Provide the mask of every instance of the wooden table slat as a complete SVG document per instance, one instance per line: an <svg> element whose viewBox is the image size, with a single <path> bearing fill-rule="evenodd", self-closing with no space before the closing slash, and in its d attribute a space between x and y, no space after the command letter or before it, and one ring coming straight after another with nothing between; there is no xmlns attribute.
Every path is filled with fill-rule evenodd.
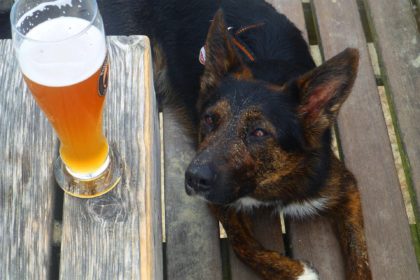
<svg viewBox="0 0 420 280"><path fill-rule="evenodd" d="M11 40L0 40L0 85L1 89L0 100L0 156L1 160L0 179L0 279L48 279L49 275L51 254L53 209L55 188L53 175L51 167L55 156L55 148L56 141L52 133L52 129L38 108L24 83L14 55Z"/></svg>
<svg viewBox="0 0 420 280"><path fill-rule="evenodd" d="M408 167L410 168L413 186L417 195L417 206L420 206L420 147L419 143L420 135L420 100L419 96L420 90L420 37L418 28L412 11L412 7L410 1L400 0L386 0L379 3L376 1L364 0L369 16L370 24L373 31L373 35L378 51L387 89L391 94L398 120L398 126L401 133L400 135L404 149L408 157Z"/></svg>
<svg viewBox="0 0 420 280"><path fill-rule="evenodd" d="M148 38L143 36L124 37L108 37L108 47L111 63L109 88L104 115L104 127L107 138L117 149L123 160L124 175L120 184L108 194L96 198L85 200L66 196L64 204L62 245L61 256L60 279L163 279L160 192L160 167L158 121L152 78L151 52Z"/></svg>
<svg viewBox="0 0 420 280"><path fill-rule="evenodd" d="M316 0L312 2L315 10L324 55L328 59L348 47L355 47L359 49L361 57L358 76L352 93L341 110L338 120L340 139L346 165L355 175L358 181L361 194L365 224L365 230L368 246L370 263L374 279L420 279L420 276L413 247L407 218L388 136L372 67L369 58L366 41L361 24L356 1L339 0L331 1Z"/></svg>
<svg viewBox="0 0 420 280"><path fill-rule="evenodd" d="M165 207L167 278L173 280L213 280L222 279L222 269L218 223L213 217L204 201L194 197L187 196L184 185L184 172L195 153L193 140L188 137L183 127L177 120L177 112L172 112L170 108L164 108L163 113L164 141L164 150L165 160L164 164L165 176Z"/></svg>

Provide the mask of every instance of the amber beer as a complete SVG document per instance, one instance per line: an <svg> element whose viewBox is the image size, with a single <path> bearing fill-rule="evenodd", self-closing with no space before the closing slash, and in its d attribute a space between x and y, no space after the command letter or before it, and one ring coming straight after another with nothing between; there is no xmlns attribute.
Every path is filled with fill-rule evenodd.
<svg viewBox="0 0 420 280"><path fill-rule="evenodd" d="M61 142L60 151L61 158L70 170L75 173L93 173L101 167L106 160L108 153L108 144L102 132L102 111L104 104L104 96L98 95L98 83L102 69L99 69L96 73L84 81L73 85L61 87L50 87L39 84L31 80L25 76L25 80L38 104L47 116L53 126L59 137Z"/></svg>
<svg viewBox="0 0 420 280"><path fill-rule="evenodd" d="M28 34L31 38L39 38L48 41L44 43L24 41L19 50L19 59L25 81L37 102L53 126L61 142L60 155L68 170L76 175L90 174L106 167L109 146L102 132L102 112L104 104L108 77L108 65L103 34L95 26L90 26L87 31L68 42L60 42L57 38L68 36L67 31L84 29L84 25L88 26L89 22L82 19L69 17L50 20L40 24L31 30ZM48 42L49 35L56 41Z"/></svg>

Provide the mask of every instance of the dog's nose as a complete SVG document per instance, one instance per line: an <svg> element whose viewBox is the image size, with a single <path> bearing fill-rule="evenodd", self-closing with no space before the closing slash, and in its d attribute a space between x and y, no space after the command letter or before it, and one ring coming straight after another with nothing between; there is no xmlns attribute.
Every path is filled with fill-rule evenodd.
<svg viewBox="0 0 420 280"><path fill-rule="evenodd" d="M205 165L190 166L187 170L185 174L185 181L187 193L191 193L191 189L198 193L208 192L212 187L214 179L214 173L212 169L209 165L205 164Z"/></svg>

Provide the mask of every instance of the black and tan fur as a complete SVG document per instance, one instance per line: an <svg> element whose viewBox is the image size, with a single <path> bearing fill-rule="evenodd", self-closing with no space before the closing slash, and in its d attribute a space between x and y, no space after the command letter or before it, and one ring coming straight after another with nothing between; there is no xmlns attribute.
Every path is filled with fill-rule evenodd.
<svg viewBox="0 0 420 280"><path fill-rule="evenodd" d="M173 94L178 97L178 104L187 110L186 115L197 134L197 154L188 167L185 177L187 194L200 196L207 200L214 214L222 223L235 252L242 261L251 267L265 279L318 279L316 272L303 262L289 258L263 248L253 236L247 211L242 211L244 199L272 208L309 207L309 213L325 215L331 219L336 228L346 262L347 279L356 280L371 279L366 244L364 238L360 197L355 178L331 151L331 130L341 106L349 94L356 78L359 55L356 49L347 49L316 68L309 54L307 46L300 33L293 24L262 0L222 1L221 10L212 0L186 1L144 1L152 16L145 19L156 23L149 30L155 45L155 52L160 53L160 66ZM234 36L228 27L241 28L255 24L259 26L241 34L239 39L252 51L255 61L250 61L240 48L233 44ZM207 56L205 66L198 63L198 52L204 44Z"/></svg>

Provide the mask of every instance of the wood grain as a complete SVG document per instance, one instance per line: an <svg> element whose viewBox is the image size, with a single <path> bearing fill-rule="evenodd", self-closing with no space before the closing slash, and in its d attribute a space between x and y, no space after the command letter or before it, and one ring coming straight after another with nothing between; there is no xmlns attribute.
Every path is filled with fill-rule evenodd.
<svg viewBox="0 0 420 280"><path fill-rule="evenodd" d="M352 93L341 109L338 119L340 139L346 165L355 175L358 181L361 194L365 224L365 230L369 252L370 263L374 279L420 279L405 210L393 159L392 153L372 67L369 60L367 47L361 24L356 1L339 0L331 1L316 0L312 2L315 10L324 56L328 59L348 47L358 48L361 56L358 76Z"/></svg>
<svg viewBox="0 0 420 280"><path fill-rule="evenodd" d="M262 209L256 209L252 215L253 226L253 230L256 238L265 248L284 254L284 245L282 236L280 218L278 214L273 213L271 209ZM250 268L244 264L237 258L232 249L230 249L230 256L231 272L232 280L248 280L259 279L259 276Z"/></svg>
<svg viewBox="0 0 420 280"><path fill-rule="evenodd" d="M397 124L399 128L403 147L407 157L408 163L406 166L411 174L412 183L416 192L417 202L417 206L420 206L420 145L419 145L420 133L420 100L419 96L420 90L420 37L415 18L412 12L411 2L407 1L397 0L388 0L378 3L377 1L365 0L365 4L369 17L370 24L380 60L386 88L391 95L397 117ZM416 211L420 211L419 207Z"/></svg>
<svg viewBox="0 0 420 280"><path fill-rule="evenodd" d="M165 166L165 188L166 240L167 278L173 280L213 280L222 279L222 270L218 224L208 209L205 202L194 197L187 196L184 186L184 173L195 153L193 141L188 135L178 120L179 112L164 107L163 114Z"/></svg>
<svg viewBox="0 0 420 280"><path fill-rule="evenodd" d="M151 52L148 38L143 36L121 37L108 37L108 47L111 63L109 88L104 115L104 127L107 138L122 156L124 174L121 183L111 192L101 197L85 200L66 196L64 204L60 279L163 279L160 194L160 166L158 122L152 75Z"/></svg>
<svg viewBox="0 0 420 280"><path fill-rule="evenodd" d="M316 269L319 273L321 279L345 280L343 258L337 238L329 220L323 217L316 217L310 220L306 219L302 221L290 220L287 228L291 244L290 243L293 257L310 262Z"/></svg>
<svg viewBox="0 0 420 280"><path fill-rule="evenodd" d="M11 40L0 40L0 201L0 279L48 279L51 254L53 205L55 189L52 168L55 152L56 141L51 128L44 115L40 112L22 79L13 51Z"/></svg>

